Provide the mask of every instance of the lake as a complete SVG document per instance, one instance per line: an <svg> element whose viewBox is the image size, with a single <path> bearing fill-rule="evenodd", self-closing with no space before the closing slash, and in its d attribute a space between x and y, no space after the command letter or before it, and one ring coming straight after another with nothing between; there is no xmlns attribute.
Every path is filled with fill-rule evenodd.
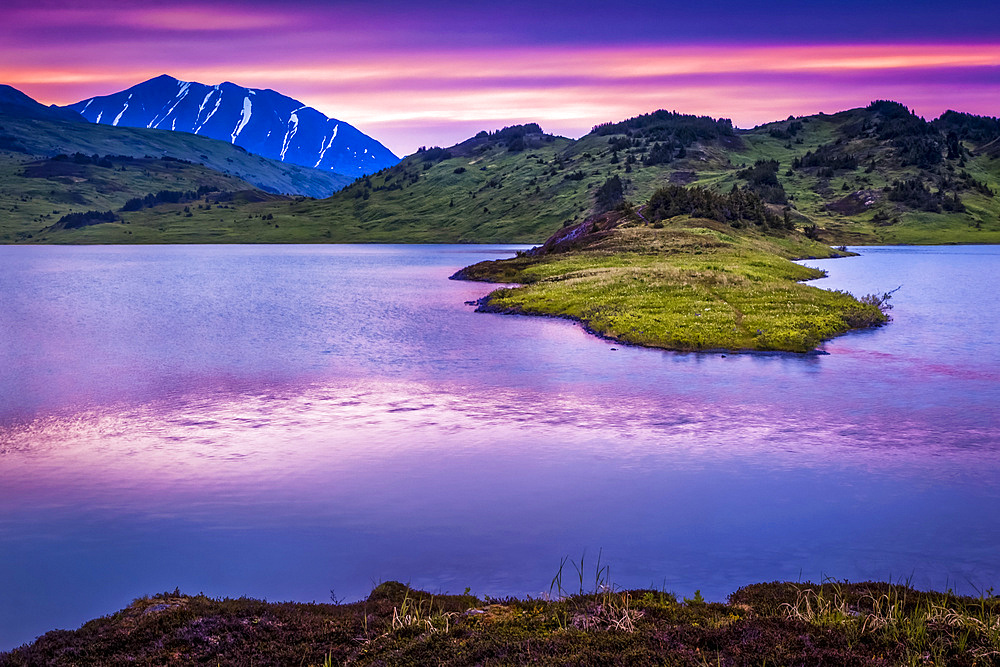
<svg viewBox="0 0 1000 667"><path fill-rule="evenodd" d="M830 272L817 286L862 294L895 289L891 325L830 340L819 355L683 354L613 345L563 320L474 313L466 302L483 296L492 286L446 280L452 272L475 261L512 255L514 246L354 246L0 247L0 651L121 608L138 596L165 591L303 601L364 598L375 583L393 578L430 591L522 596L545 594L563 556L610 565L611 579L620 587L650 587L719 600L742 585L770 580L889 579L921 587L973 592L1000 585L1000 294L993 284L1000 267L998 246L858 248L861 257L804 262Z"/></svg>

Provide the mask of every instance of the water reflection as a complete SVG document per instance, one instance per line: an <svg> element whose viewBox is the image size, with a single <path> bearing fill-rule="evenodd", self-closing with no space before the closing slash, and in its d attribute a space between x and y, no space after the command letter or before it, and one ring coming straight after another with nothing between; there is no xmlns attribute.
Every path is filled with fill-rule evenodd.
<svg viewBox="0 0 1000 667"><path fill-rule="evenodd" d="M931 284L909 282L898 294L893 326L829 342L826 356L684 355L610 345L563 321L475 314L465 303L489 288L445 279L455 268L497 251L454 247L371 248L0 248L3 291L0 392L0 648L120 608L136 595L170 589L287 599L324 599L332 586L343 597L361 597L374 579L396 578L433 590L473 590L494 595L536 593L547 587L561 556L602 548L622 586L658 586L720 598L745 583L773 579L913 576L916 585L958 588L999 584L1000 513L983 510L1000 506L997 405L1000 394L997 324L986 317L973 332L934 312L927 301L969 310L996 296L963 287L945 299ZM830 286L862 293L884 289L882 271L931 276L957 262L947 252L916 255L944 266L915 271L907 249L828 263ZM970 256L980 271L996 270L995 255L971 252ZM924 337L954 341L953 347L927 347Z"/></svg>

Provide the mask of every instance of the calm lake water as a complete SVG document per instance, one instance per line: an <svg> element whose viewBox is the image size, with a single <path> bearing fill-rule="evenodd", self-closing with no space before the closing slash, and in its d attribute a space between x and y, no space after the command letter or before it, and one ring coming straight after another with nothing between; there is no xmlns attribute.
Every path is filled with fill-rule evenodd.
<svg viewBox="0 0 1000 667"><path fill-rule="evenodd" d="M492 287L446 280L463 265L512 253L508 246L168 246L164 247L0 247L0 650L119 609L136 597L166 590L284 600L360 599L377 582L394 578L431 591L534 595L546 592L562 557L602 559L618 586L661 588L720 600L741 585L768 580L910 579L915 586L970 591L1000 585L1000 293L1000 247L864 247L859 258L805 262L831 272L818 286L861 294L895 289L892 325L835 339L817 356L681 354L611 345L562 320L477 314L466 304Z"/></svg>

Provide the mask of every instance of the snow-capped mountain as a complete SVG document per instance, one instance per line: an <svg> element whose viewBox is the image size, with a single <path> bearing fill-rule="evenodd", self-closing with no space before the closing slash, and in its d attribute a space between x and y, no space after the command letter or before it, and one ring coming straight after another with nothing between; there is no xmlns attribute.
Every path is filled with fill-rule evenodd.
<svg viewBox="0 0 1000 667"><path fill-rule="evenodd" d="M213 86L192 82L180 81L167 75L161 75L115 94L90 98L68 106L92 122L111 125L182 131L229 142L257 154L287 162L355 177L375 172L399 162L398 158L381 144L347 123L327 117L319 111L269 89L244 88L228 82Z"/></svg>

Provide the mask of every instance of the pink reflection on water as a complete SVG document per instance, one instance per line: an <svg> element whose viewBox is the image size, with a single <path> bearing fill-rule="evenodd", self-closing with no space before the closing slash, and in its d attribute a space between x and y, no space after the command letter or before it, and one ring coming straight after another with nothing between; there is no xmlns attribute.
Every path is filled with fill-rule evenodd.
<svg viewBox="0 0 1000 667"><path fill-rule="evenodd" d="M826 344L825 349L831 353L854 359L864 364L878 365L886 373L900 374L903 381L927 381L928 375L939 375L957 379L1000 384L1000 371L988 365L984 367L974 367L966 363L941 363L933 361L926 356L896 352L888 352L859 348L835 342Z"/></svg>
<svg viewBox="0 0 1000 667"><path fill-rule="evenodd" d="M694 468L744 461L765 462L774 470L815 467L849 467L863 470L920 469L932 478L946 460L949 471L962 467L971 478L995 473L981 462L997 445L994 428L968 426L958 433L931 422L941 414L894 415L892 429L886 429L882 414L850 422L835 410L805 420L799 411L776 403L718 406L677 395L667 403L638 396L621 397L576 391L554 393L411 382L370 380L243 393L202 393L135 406L109 406L66 416L41 417L0 431L0 463L3 467L2 516L27 507L71 507L85 502L103 513L185 512L218 502L273 506L276 521L291 509L333 500L364 505L377 515L384 500L415 477L434 479L439 472L459 464L486 471L497 465L511 468L530 481L543 470Z"/></svg>

